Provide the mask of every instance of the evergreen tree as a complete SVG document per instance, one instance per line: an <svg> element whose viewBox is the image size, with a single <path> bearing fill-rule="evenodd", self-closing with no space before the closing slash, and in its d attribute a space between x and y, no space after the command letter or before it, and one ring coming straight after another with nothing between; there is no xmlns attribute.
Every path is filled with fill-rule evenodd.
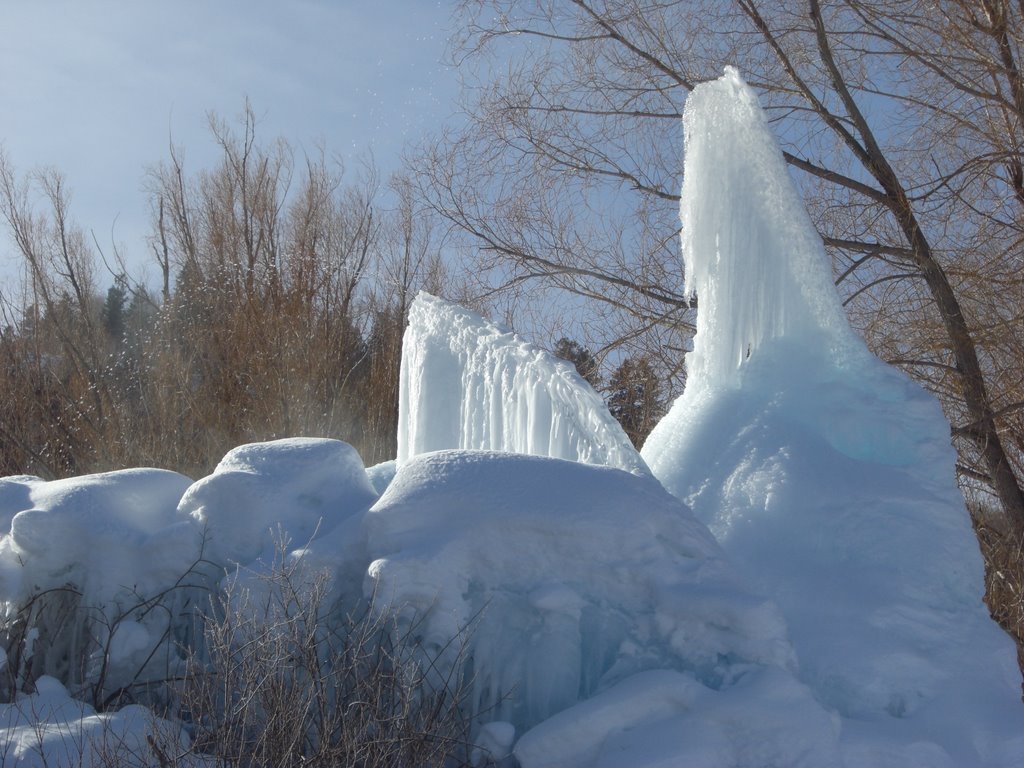
<svg viewBox="0 0 1024 768"><path fill-rule="evenodd" d="M608 407L634 445L639 449L654 426L665 412L664 386L647 357L641 356L637 358L626 357L612 374L607 390Z"/></svg>
<svg viewBox="0 0 1024 768"><path fill-rule="evenodd" d="M104 328L109 337L116 342L120 342L124 338L126 322L126 310L128 299L127 278L122 274L116 277L114 283L108 290L106 299L101 310L101 317Z"/></svg>
<svg viewBox="0 0 1024 768"><path fill-rule="evenodd" d="M573 363L579 375L591 385L595 390L601 388L601 379L598 362L591 351L586 347L577 342L562 336L556 344L553 351L554 355L569 362Z"/></svg>

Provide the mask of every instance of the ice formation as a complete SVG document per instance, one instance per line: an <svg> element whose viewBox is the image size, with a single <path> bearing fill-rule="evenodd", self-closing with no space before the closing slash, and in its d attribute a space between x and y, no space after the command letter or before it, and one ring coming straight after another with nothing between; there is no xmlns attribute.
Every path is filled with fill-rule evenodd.
<svg viewBox="0 0 1024 768"><path fill-rule="evenodd" d="M593 393L569 368L477 316L423 294L414 305L402 370L401 460L365 469L352 447L332 440L295 439L241 446L196 484L178 474L145 468L49 482L27 476L0 479L0 597L5 617L0 669L0 766L99 765L111 743L147 767L157 765L148 736L184 749L180 729L137 706L100 714L82 700L91 685L107 690L153 674L174 675L176 654L191 641L188 609L229 571L264 568L281 542L291 542L286 561L308 572L327 569L339 611L371 606L419 635L439 675L464 664L476 721L472 761L525 768L764 768L1007 768L1024 764L1019 677L1011 642L988 617L981 600L981 562L953 476L948 430L937 404L903 375L873 358L845 323L823 251L793 188L753 93L732 70L695 90L685 109L684 255L691 288L701 300L687 389L644 447L651 474ZM161 609L139 608L157 594Z"/></svg>
<svg viewBox="0 0 1024 768"><path fill-rule="evenodd" d="M572 365L534 346L472 312L421 292L411 307L401 360L398 447L398 464L418 454L436 450L461 448L516 452L618 467L633 472L649 473L646 466L597 393L576 372Z"/></svg>
<svg viewBox="0 0 1024 768"><path fill-rule="evenodd" d="M470 708L525 732L514 750L523 768L589 766L599 756L608 761L639 727L694 733L716 723L716 737L704 736L697 750L676 736L670 741L673 762L650 764L734 765L755 743L764 755L800 755L802 760L780 765L832 766L838 754L832 718L793 675L794 657L775 605L745 588L703 525L649 476L548 458L486 452L442 451L410 459L366 517L368 595L415 624L429 646L465 649L472 689ZM712 742L720 752L718 761L698 762Z"/></svg>
<svg viewBox="0 0 1024 768"><path fill-rule="evenodd" d="M982 602L982 565L965 506L955 484L949 429L936 402L906 377L870 355L848 327L832 283L826 255L793 186L754 93L731 69L719 80L696 88L685 108L686 155L683 194L683 251L690 287L700 299L694 350L688 357L688 387L645 444L643 454L654 474L707 524L737 565L775 598L786 616L804 680L820 701L843 717L841 741L847 766L905 766L1015 765L1024 757L1019 689L1011 640L991 621Z"/></svg>

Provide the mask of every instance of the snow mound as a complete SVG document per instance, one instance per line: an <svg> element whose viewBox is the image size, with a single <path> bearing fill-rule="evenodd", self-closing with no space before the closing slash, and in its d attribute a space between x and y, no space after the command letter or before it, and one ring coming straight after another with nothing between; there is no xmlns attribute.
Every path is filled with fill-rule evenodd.
<svg viewBox="0 0 1024 768"><path fill-rule="evenodd" d="M514 334L465 309L421 292L410 308L401 361L398 448L399 464L418 454L445 449L478 449L524 453L616 467L648 475L648 469L597 393L577 373L572 365L520 339Z"/></svg>
<svg viewBox="0 0 1024 768"><path fill-rule="evenodd" d="M377 498L358 453L348 444L337 440L313 438L291 438L240 446L227 453L212 474L192 485L180 500L178 511L199 523L207 534L207 556L216 561L247 564L262 556L272 559L275 547L282 543L281 538L295 546L303 546L315 536L328 533L342 521L367 509Z"/></svg>
<svg viewBox="0 0 1024 768"><path fill-rule="evenodd" d="M79 768L102 768L113 765L129 768L149 768L160 764L150 740L166 755L182 755L188 747L187 738L178 726L157 717L146 708L135 705L126 707L115 713L98 713L86 703L72 699L63 685L53 678L41 677L36 681L34 694L19 696L14 703L0 705L0 768L53 768L60 766ZM200 762L188 756L175 763L184 766L199 766Z"/></svg>
<svg viewBox="0 0 1024 768"><path fill-rule="evenodd" d="M629 766L633 768L763 768L770 765L797 768L830 768L842 765L837 743L838 722L817 704L806 688L777 668L760 668L746 672L731 686L717 691L702 685L686 673L663 670L641 672L536 726L520 738L514 750L522 768L556 768Z"/></svg>
<svg viewBox="0 0 1024 768"><path fill-rule="evenodd" d="M722 79L696 88L685 108L686 156L683 193L684 257L690 286L700 297L694 350L688 357L688 387L645 444L643 454L655 475L706 523L736 564L776 599L786 618L804 679L819 700L843 716L842 741L846 765L1019 765L1024 757L1020 695L1012 642L991 620L982 601L982 563L963 500L955 484L949 428L937 403L903 374L872 357L846 324L822 246L799 200L753 93L731 69Z"/></svg>
<svg viewBox="0 0 1024 768"><path fill-rule="evenodd" d="M382 495L394 477L397 471L397 462L393 460L382 462L366 468L367 477L371 485L378 496Z"/></svg>
<svg viewBox="0 0 1024 768"><path fill-rule="evenodd" d="M407 460L382 498L366 515L365 527L370 558L365 592L380 610L390 610L420 633L427 648L459 647L458 638L466 640L472 684L471 710L514 725L519 733L613 685L650 670L674 670L687 676L681 695L693 690L729 689L750 669L772 668L788 680L794 659L775 605L743 588L706 529L652 478L609 468L547 458L486 452L442 451Z"/></svg>
<svg viewBox="0 0 1024 768"><path fill-rule="evenodd" d="M132 469L51 481L25 476L0 479L0 521L9 521L8 535L0 539L0 599L13 604L25 599L30 591L40 591L74 584L91 604L104 605L133 590L146 591L149 586L162 586L182 574L196 557L195 533L190 526L177 526L176 505L192 480L175 472L153 469Z"/></svg>
<svg viewBox="0 0 1024 768"><path fill-rule="evenodd" d="M186 639L196 596L207 580L195 570L202 549L199 527L176 516L177 502L192 481L181 474L155 469L135 469L50 481L22 476L0 480L0 518L10 520L10 531L0 539L0 601L6 620L1 640L9 653L5 684L19 689L43 676L55 676L81 696L105 695L131 683L168 677L179 660L177 644ZM161 595L162 611L149 610L155 595Z"/></svg>

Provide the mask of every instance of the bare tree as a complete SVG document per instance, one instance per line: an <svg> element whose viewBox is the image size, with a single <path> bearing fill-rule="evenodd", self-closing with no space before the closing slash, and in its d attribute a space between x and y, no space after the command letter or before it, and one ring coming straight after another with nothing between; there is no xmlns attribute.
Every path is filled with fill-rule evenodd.
<svg viewBox="0 0 1024 768"><path fill-rule="evenodd" d="M0 156L0 219L23 263L23 294L0 296L0 382L6 395L0 406L0 473L34 473L52 477L142 464L169 467L194 475L206 474L227 450L241 443L299 434L344 438L373 460L393 458L397 404L397 371L405 312L416 287L442 281L437 246L408 180L395 182L394 210L387 207L372 163L347 176L322 148L300 157L284 139L266 142L258 137L255 112L248 105L236 124L211 117L211 130L220 158L209 170L187 171L183 151L172 145L167 161L150 172L148 186L154 223L150 246L161 271L158 299L143 286L117 273L103 301L98 254L71 220L66 182L55 171L35 172L21 178Z"/></svg>
<svg viewBox="0 0 1024 768"><path fill-rule="evenodd" d="M454 45L455 59L478 74L469 94L467 129L440 142L427 163L434 204L472 243L498 286L537 281L606 303L620 319L607 343L644 337L651 346L678 352L685 342L663 334L684 335L688 324L675 243L680 161L679 109L691 87L735 63L759 91L819 230L834 259L837 281L852 319L881 357L901 366L939 395L954 426L962 480L991 492L1015 528L1024 529L1021 471L1020 257L1023 174L1019 146L1024 93L1017 65L1023 22L1020 9L1005 0L918 2L736 0L732 2L468 0L459 8L466 22Z"/></svg>

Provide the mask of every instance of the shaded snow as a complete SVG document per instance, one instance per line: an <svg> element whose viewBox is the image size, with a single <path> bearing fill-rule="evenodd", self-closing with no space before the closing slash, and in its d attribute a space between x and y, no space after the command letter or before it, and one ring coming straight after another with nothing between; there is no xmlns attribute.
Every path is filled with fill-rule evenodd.
<svg viewBox="0 0 1024 768"><path fill-rule="evenodd" d="M178 726L155 716L143 706L128 706L115 713L98 713L88 704L72 699L59 681L49 677L43 677L36 681L34 693L21 695L15 702L0 705L0 768L106 768L114 764L120 768L153 768L159 763L150 743L150 738L165 754L177 756L187 748L188 739ZM183 767L204 765L199 761L187 757L178 763Z"/></svg>
<svg viewBox="0 0 1024 768"><path fill-rule="evenodd" d="M807 688L777 668L755 668L746 671L733 685L717 690L700 685L688 674L663 670L639 673L536 726L519 740L514 751L524 768L562 768L569 766L652 768L760 768L785 765L789 768L834 768L842 764L837 743L839 723L814 700Z"/></svg>
<svg viewBox="0 0 1024 768"><path fill-rule="evenodd" d="M428 451L462 448L516 452L612 466L634 472L648 473L646 466L602 400L569 363L520 339L513 333L465 309L421 292L411 307L404 339L401 365L398 439L398 463Z"/></svg>
<svg viewBox="0 0 1024 768"><path fill-rule="evenodd" d="M830 717L792 675L795 661L776 607L739 581L704 526L649 476L555 459L487 452L443 451L416 457L403 465L385 494L366 515L368 569L365 593L418 629L429 647L467 648L472 684L471 708L527 732L516 752L524 766L586 766L613 734L672 716L677 727L698 728L699 708L686 705L692 700L726 701L746 739L769 742L784 755L786 742L801 742L809 717L827 726L812 738L817 756L837 753ZM764 673L785 688L793 713L774 712L751 679ZM684 762L696 753L679 743L675 758Z"/></svg>

